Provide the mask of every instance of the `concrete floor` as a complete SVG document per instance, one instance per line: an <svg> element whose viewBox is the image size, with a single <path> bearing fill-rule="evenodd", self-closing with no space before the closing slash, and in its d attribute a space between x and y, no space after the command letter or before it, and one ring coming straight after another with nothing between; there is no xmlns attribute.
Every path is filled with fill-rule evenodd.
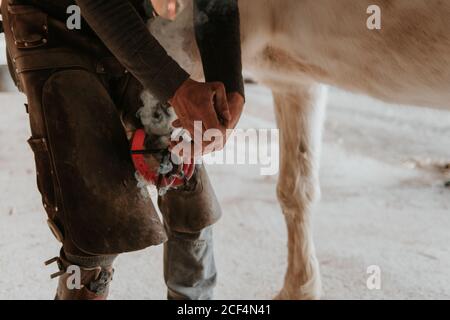
<svg viewBox="0 0 450 320"><path fill-rule="evenodd" d="M320 261L326 299L450 299L450 189L444 187L444 183L449 177L443 166L450 161L450 112L387 105L370 99L338 91L331 91L323 150L321 178L323 198L315 211L315 235L318 257ZM284 222L275 195L276 177L261 177L257 167L241 166L211 166L209 170L225 213L215 230L217 261L220 274L216 297L220 299L265 299L273 297L282 284L286 257L286 235ZM16 93L0 93L0 299L52 299L56 282L48 279L55 267L44 267L43 261L56 255L59 248L46 227L45 216L35 184L35 177L32 154L26 143L29 133L27 118L23 107L24 97ZM164 299L165 291L162 276L162 247L158 247L121 256L116 263L116 274L112 289L112 299ZM251 85L248 89L248 103L241 127L259 127L270 128L275 127L270 93L266 89ZM366 268L371 265L380 266L382 273L382 289L371 291L366 288Z"/></svg>

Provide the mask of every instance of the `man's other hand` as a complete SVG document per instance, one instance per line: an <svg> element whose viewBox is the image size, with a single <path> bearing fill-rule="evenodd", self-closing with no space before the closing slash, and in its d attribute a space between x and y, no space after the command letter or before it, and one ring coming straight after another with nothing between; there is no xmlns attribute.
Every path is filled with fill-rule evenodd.
<svg viewBox="0 0 450 320"><path fill-rule="evenodd" d="M194 136L194 121L201 121L203 126L203 130L213 129L217 129L225 134L226 128L228 127L231 116L228 104L227 97L224 85L218 82L208 83L203 83L197 82L189 78L177 91L174 96L169 102L173 106L178 119L173 123L174 127L184 128L189 131L192 137Z"/></svg>
<svg viewBox="0 0 450 320"><path fill-rule="evenodd" d="M192 141L191 157L196 158L209 152L221 150L224 146L228 137L227 130L235 128L241 116L245 101L241 94L234 92L227 94L223 83L201 83L188 79L178 90L173 98L169 102L174 108L178 118L173 124L174 127L187 129L193 139L196 135L202 137L206 130L213 129L219 130L222 134L223 139L221 139L212 144L211 141ZM198 132L195 134L196 127L193 125L197 121L202 121L202 133ZM176 142L172 142L172 148L179 144ZM193 147L197 144L197 148Z"/></svg>

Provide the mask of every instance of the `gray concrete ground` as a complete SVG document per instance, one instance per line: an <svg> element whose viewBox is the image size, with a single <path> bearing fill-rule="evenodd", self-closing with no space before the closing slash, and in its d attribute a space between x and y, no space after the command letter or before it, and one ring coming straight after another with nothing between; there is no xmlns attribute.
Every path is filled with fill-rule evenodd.
<svg viewBox="0 0 450 320"><path fill-rule="evenodd" d="M450 298L450 190L443 187L448 175L442 164L450 162L450 112L387 105L370 99L334 90L330 96L321 171L323 199L315 210L315 237L323 278L325 299L383 299ZM209 171L226 214L215 229L217 261L220 274L216 297L223 299L270 299L281 286L286 263L286 234L284 222L275 196L276 177L261 177L256 166L209 166ZM48 278L54 267L44 267L43 261L56 255L59 248L46 226L45 217L35 185L35 177L32 154L26 143L29 133L27 118L23 105L24 97L16 93L0 93L0 299L52 299L56 283ZM165 291L162 276L162 247L156 247L140 252L122 255L117 261L115 280L112 287L112 299L164 299ZM251 85L248 89L248 104L241 128L275 127L270 93L266 89ZM371 265L378 265L382 272L382 288L378 291L369 291L366 286L366 268Z"/></svg>

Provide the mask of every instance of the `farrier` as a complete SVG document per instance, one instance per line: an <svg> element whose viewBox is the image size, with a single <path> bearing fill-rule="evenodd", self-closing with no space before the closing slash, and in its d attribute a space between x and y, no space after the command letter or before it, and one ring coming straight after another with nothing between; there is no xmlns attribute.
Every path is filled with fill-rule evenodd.
<svg viewBox="0 0 450 320"><path fill-rule="evenodd" d="M57 299L106 299L113 273L112 263L118 254L138 250L165 242L164 274L168 289L168 297L172 299L210 299L216 280L216 269L214 263L211 226L220 218L221 211L204 168L197 167L193 178L182 188L170 191L157 199L165 222L160 222L152 202L140 194L134 176L135 171L129 153L129 144L120 119L134 114L140 106L139 93L145 88L161 101L170 101L185 128L195 121L203 121L206 128L226 129L239 118L243 107L244 96L240 50L238 0L195 0L196 17L207 14L208 19L196 19L196 31L207 83L196 82L171 58L146 28L145 22L151 14L148 1L139 0L3 0L2 12L10 71L19 89L27 95L29 116L32 135L28 142L34 151L38 186L51 230L62 244L60 255L54 259L60 267ZM67 30L67 8L75 4L80 7L83 19L80 30ZM67 268L72 265L79 266L82 272L82 289L67 288ZM192 101L211 101L200 110ZM222 96L227 99L219 100L213 96Z"/></svg>

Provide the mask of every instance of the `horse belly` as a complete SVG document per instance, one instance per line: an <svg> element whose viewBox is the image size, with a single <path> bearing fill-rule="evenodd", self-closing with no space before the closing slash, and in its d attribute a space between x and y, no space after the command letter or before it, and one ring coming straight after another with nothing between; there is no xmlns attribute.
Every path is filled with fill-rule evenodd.
<svg viewBox="0 0 450 320"><path fill-rule="evenodd" d="M258 59L254 59L249 63L279 79L283 78L292 83L293 78L310 79L349 90L367 94L386 101L398 103L445 107L450 106L450 19L450 4L436 0L391 0L388 7L382 7L382 30L369 30L366 25L367 14L366 9L372 2L368 0L357 0L327 1L327 5L321 5L316 1L294 1L284 0L284 10L279 10L274 13L273 30L265 47L260 50Z"/></svg>

